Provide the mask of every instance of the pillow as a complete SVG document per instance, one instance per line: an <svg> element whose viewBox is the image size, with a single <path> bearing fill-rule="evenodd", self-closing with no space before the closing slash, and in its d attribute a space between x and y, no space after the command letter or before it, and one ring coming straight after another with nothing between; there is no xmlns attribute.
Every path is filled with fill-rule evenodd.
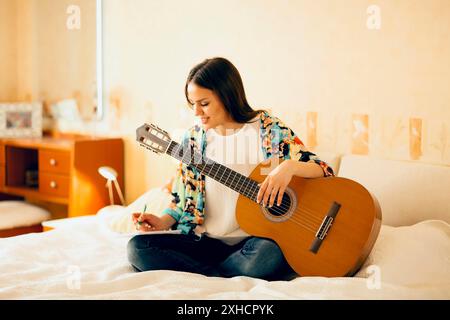
<svg viewBox="0 0 450 320"><path fill-rule="evenodd" d="M146 205L146 213L151 213L161 217L162 211L167 207L172 199L172 197L167 188L152 188L126 207L114 205L105 207L98 211L97 216L99 216L103 224L106 224L110 230L120 233L132 233L136 231L135 227L132 221L131 214L137 212L142 212Z"/></svg>
<svg viewBox="0 0 450 320"><path fill-rule="evenodd" d="M46 210L35 205L28 203L24 201L0 201L0 230L3 230L21 227L25 227L39 224L44 221L51 219L51 214Z"/></svg>
<svg viewBox="0 0 450 320"><path fill-rule="evenodd" d="M383 225L378 238L371 253L359 272L354 276L359 277L367 277L373 274L374 270L372 266L378 267L380 272L380 282L411 286L424 284L429 285L441 285L447 283L450 289L450 225L443 221L437 220L428 220L416 224L412 226L394 227Z"/></svg>
<svg viewBox="0 0 450 320"><path fill-rule="evenodd" d="M448 192L444 190L450 190L450 166L434 165L414 162L379 159L367 156L349 155L342 157L338 176L355 180L364 186L377 197L382 211L382 223L391 226L411 225L426 220L443 220L450 224L450 201L448 201Z"/></svg>

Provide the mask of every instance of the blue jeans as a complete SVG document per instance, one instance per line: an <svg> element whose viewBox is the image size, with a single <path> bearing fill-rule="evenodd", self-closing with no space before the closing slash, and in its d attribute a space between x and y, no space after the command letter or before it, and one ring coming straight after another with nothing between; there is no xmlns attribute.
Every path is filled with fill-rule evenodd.
<svg viewBox="0 0 450 320"><path fill-rule="evenodd" d="M297 276L287 263L279 246L273 241L269 239L254 237L247 238L236 245L228 245L219 240L204 235L200 238L189 235L137 235L128 242L128 260L137 271L162 270L171 270L198 273L208 276L230 277L237 276L246 276L268 280L290 280Z"/></svg>

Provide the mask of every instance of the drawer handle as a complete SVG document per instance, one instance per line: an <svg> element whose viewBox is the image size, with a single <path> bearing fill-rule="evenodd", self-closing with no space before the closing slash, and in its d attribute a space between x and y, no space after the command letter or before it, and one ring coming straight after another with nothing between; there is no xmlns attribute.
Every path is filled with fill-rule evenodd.
<svg viewBox="0 0 450 320"><path fill-rule="evenodd" d="M58 184L54 181L52 181L50 182L50 186L52 189L56 189L57 185Z"/></svg>
<svg viewBox="0 0 450 320"><path fill-rule="evenodd" d="M57 162L54 158L51 158L50 161L49 160L51 166L56 166Z"/></svg>

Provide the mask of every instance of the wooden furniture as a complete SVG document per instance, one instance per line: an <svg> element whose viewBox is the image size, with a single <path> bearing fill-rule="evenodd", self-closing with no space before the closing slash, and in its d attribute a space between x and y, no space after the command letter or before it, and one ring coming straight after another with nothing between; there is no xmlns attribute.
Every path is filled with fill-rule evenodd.
<svg viewBox="0 0 450 320"><path fill-rule="evenodd" d="M22 227L0 230L0 238L4 238L16 236L29 233L38 233L43 231L43 226L39 224L27 227Z"/></svg>
<svg viewBox="0 0 450 320"><path fill-rule="evenodd" d="M118 172L118 182L124 191L124 169L123 140L116 138L82 137L68 138L42 137L44 138L16 139L0 139L0 192L4 195L11 195L20 196L28 200L41 203L61 205L65 208L65 216L72 217L76 216L94 214L101 208L110 204L107 190L105 186L106 181L97 171L100 166L111 166ZM32 183L32 179L26 178L36 176L36 183ZM119 201L116 194L115 199Z"/></svg>

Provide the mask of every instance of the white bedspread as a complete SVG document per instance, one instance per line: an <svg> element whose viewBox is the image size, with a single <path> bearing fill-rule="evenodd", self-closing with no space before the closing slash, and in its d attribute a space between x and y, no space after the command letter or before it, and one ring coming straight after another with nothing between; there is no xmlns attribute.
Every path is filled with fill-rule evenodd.
<svg viewBox="0 0 450 320"><path fill-rule="evenodd" d="M303 277L288 282L282 281L271 282L245 277L226 278L207 277L196 274L168 271L134 272L126 260L126 245L129 238L115 234L98 222L98 217L92 217L67 229L63 228L40 234L30 234L12 238L0 239L0 299L450 299L450 226L443 221L426 221L413 226L396 228L383 226L379 238L369 259L355 278L342 278ZM372 272L371 277L365 278L367 270ZM365 269L373 264L379 269Z"/></svg>

